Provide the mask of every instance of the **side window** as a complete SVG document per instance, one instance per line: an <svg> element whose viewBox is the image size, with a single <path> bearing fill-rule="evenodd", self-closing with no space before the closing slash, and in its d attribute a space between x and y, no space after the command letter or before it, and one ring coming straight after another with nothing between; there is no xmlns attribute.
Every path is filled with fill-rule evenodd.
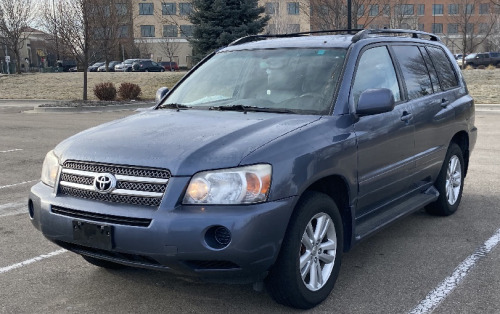
<svg viewBox="0 0 500 314"><path fill-rule="evenodd" d="M400 64L406 86L409 99L414 99L431 94L433 92L431 80L422 56L417 46L393 46L396 57Z"/></svg>
<svg viewBox="0 0 500 314"><path fill-rule="evenodd" d="M429 54L436 69L439 80L443 89L447 90L458 86L458 81L454 70L452 65L451 65L450 61L443 50L437 47L428 47Z"/></svg>
<svg viewBox="0 0 500 314"><path fill-rule="evenodd" d="M397 102L401 100L400 91L396 74L391 58L386 46L382 46L368 49L364 52L359 61L352 89L352 94L356 105L362 92L369 89L384 88L390 89L393 93L394 99Z"/></svg>
<svg viewBox="0 0 500 314"><path fill-rule="evenodd" d="M428 53L425 48L421 47L420 46L420 51L425 61L425 64L429 72L430 77L431 79L432 85L434 92L438 92L442 91L435 68L431 59Z"/></svg>

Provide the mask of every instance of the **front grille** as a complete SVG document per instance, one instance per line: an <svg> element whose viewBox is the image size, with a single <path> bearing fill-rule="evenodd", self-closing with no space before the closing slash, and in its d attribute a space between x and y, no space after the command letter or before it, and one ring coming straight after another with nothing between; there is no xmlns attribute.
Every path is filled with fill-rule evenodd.
<svg viewBox="0 0 500 314"><path fill-rule="evenodd" d="M51 207L52 212L57 214L62 215L69 217L90 220L100 222L140 227L148 227L152 221L151 219L143 218L126 217L113 215L101 214L82 211L56 206Z"/></svg>
<svg viewBox="0 0 500 314"><path fill-rule="evenodd" d="M68 161L64 163L59 184L59 193L71 196L95 200L146 206L159 206L167 185L171 173L165 169L161 169L103 164L92 163L73 161ZM95 187L94 180L103 174L110 175L116 179L116 186L107 192L99 192Z"/></svg>

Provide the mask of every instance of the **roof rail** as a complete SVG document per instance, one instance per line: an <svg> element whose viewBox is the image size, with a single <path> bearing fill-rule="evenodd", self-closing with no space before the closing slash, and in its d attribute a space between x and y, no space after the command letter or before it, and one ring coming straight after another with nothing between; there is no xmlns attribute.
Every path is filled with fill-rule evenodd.
<svg viewBox="0 0 500 314"><path fill-rule="evenodd" d="M422 36L429 37L429 40L436 41L440 42L440 38L437 35L430 33L420 31L403 29L367 29L359 32L352 38L352 42L356 42L362 39L372 37L369 35L387 35L391 34L395 36L400 35L411 35L411 38L416 38L423 39Z"/></svg>
<svg viewBox="0 0 500 314"><path fill-rule="evenodd" d="M348 33L346 34L358 33L362 29L336 29L334 30L326 30L316 31L302 32L286 34L261 35L251 35L239 38L229 44L228 46L232 46L241 44L254 41L264 39L293 37L311 35L315 34L336 33Z"/></svg>

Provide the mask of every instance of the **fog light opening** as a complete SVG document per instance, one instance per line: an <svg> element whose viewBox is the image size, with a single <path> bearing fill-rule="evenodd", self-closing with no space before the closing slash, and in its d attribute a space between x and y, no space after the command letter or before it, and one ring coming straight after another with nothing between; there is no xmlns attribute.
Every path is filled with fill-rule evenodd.
<svg viewBox="0 0 500 314"><path fill-rule="evenodd" d="M28 203L29 217L32 219L34 219L34 208L32 200L30 199Z"/></svg>
<svg viewBox="0 0 500 314"><path fill-rule="evenodd" d="M208 246L215 249L222 249L226 247L230 244L232 238L231 233L229 229L223 226L214 226L209 228L205 234L205 241Z"/></svg>

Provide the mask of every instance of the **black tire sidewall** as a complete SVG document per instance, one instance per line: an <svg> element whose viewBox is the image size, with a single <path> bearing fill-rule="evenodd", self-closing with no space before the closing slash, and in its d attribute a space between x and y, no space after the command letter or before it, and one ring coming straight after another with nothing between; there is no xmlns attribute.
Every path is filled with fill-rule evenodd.
<svg viewBox="0 0 500 314"><path fill-rule="evenodd" d="M343 249L343 233L342 220L335 202L331 198L325 194L317 192L306 192L297 205L289 224L276 265L271 272L269 282L271 285L276 284L284 285L286 291L281 291L282 299L275 297L273 291L270 291L273 296L280 303L298 308L306 309L311 308L320 303L331 293L339 273L340 272L341 260ZM310 291L305 285L300 274L299 259L300 246L302 237L308 223L317 213L325 213L329 215L335 226L337 241L337 250L333 268L330 276L326 284L320 289L316 291Z"/></svg>
<svg viewBox="0 0 500 314"><path fill-rule="evenodd" d="M460 204L463 192L465 174L464 170L465 168L463 156L463 152L457 144L452 143L449 148L446 155L442 168L436 180L436 187L440 194L438 200L430 205L427 210L432 214L444 216L450 215L456 212ZM446 186L447 172L449 165L450 159L455 156L459 159L461 171L461 180L460 191L456 201L452 206L448 201L446 194Z"/></svg>

